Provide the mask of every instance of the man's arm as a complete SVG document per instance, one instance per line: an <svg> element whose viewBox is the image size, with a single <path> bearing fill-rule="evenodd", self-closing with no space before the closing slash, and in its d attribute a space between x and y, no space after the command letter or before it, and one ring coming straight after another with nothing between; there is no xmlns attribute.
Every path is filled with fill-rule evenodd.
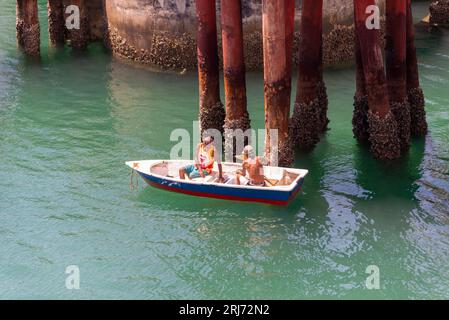
<svg viewBox="0 0 449 320"><path fill-rule="evenodd" d="M246 172L247 174L246 169L246 165L244 161L242 164L242 176L246 176Z"/></svg>

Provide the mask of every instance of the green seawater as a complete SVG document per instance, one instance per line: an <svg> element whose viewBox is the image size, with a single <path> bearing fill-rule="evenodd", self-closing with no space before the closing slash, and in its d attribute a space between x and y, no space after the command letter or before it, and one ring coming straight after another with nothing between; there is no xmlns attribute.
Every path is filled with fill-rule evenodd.
<svg viewBox="0 0 449 320"><path fill-rule="evenodd" d="M61 51L48 48L45 1L40 1L42 60L37 64L17 51L15 37L15 1L0 0L0 298L112 299L243 298L313 298L342 299L449 298L449 30L416 31L422 85L425 92L430 132L426 138L414 140L409 154L400 160L384 163L374 160L368 151L353 140L351 123L355 76L353 67L328 69L325 75L329 98L330 130L313 152L296 154L296 166L310 170L301 194L287 208L191 197L142 186L132 192L129 187L130 170L123 163L127 160L168 158L173 143L169 134L178 127L192 131L192 121L197 120L198 92L196 75L162 74L125 64L110 57L99 45L93 43L85 53L74 53L68 48ZM250 73L247 80L249 109L254 128L264 128L262 73ZM80 270L80 290L66 289L66 268L76 264ZM377 265L380 272L380 290L368 290L365 284L369 265ZM427 4L419 3L415 8L417 18L424 16Z"/></svg>

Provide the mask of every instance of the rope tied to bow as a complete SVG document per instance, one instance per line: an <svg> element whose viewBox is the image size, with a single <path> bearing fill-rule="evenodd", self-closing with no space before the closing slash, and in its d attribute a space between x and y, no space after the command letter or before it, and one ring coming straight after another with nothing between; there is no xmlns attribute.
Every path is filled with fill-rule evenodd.
<svg viewBox="0 0 449 320"><path fill-rule="evenodd" d="M130 190L138 189L139 187L139 176L135 169L136 169L139 167L138 163L134 163L131 171L130 178ZM135 180L135 184L134 181L134 179ZM135 176L135 179L134 178Z"/></svg>

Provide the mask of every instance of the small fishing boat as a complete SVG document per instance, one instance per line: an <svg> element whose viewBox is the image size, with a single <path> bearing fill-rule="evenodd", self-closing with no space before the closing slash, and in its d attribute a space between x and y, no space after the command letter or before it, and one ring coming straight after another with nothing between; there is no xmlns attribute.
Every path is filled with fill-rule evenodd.
<svg viewBox="0 0 449 320"><path fill-rule="evenodd" d="M241 164L224 162L222 165L224 178L228 181L224 183L218 183L218 169L216 163L212 174L203 178L199 178L191 179L187 178L183 180L179 178L179 169L184 166L193 163L192 161L174 160L143 160L141 161L129 161L125 163L140 175L149 185L166 190L196 196L242 201L258 202L270 204L285 205L295 198L302 186L305 177L308 173L308 170L288 168L264 166L265 186L261 186L239 185L232 183L236 170L241 169Z"/></svg>

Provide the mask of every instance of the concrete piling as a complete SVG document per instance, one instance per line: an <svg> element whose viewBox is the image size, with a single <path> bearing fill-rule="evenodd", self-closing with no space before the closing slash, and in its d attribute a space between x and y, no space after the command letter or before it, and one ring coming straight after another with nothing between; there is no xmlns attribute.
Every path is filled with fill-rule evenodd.
<svg viewBox="0 0 449 320"><path fill-rule="evenodd" d="M367 16L366 11L366 7L377 4L375 0L354 0L356 25L355 26L361 52L369 109L367 114L368 130L370 146L371 151L376 158L381 159L394 159L400 157L401 151L400 142L398 136L398 128L396 120L391 111L389 100L388 90L382 55L379 30L377 29L367 29L366 22Z"/></svg>
<svg viewBox="0 0 449 320"><path fill-rule="evenodd" d="M295 34L295 0L285 0L285 29L286 51L286 58L288 78L289 78L291 83L292 72L293 58L293 46ZM290 103L290 96L289 98L289 105Z"/></svg>
<svg viewBox="0 0 449 320"><path fill-rule="evenodd" d="M232 149L233 154L237 153L234 133L236 129L240 129L244 132L250 128L250 120L247 107L245 65L244 61L243 42L242 9L241 4L241 0L221 0L221 18L224 80L226 103L225 101L226 116L224 128L225 128L225 146L226 150Z"/></svg>
<svg viewBox="0 0 449 320"><path fill-rule="evenodd" d="M295 106L291 122L291 133L294 143L302 149L311 149L319 142L321 133L327 129L327 97L322 74L323 69L322 64L322 20L323 0L303 0L302 5L301 33L299 55L297 91Z"/></svg>
<svg viewBox="0 0 449 320"><path fill-rule="evenodd" d="M359 42L357 35L355 37L355 51L356 73L356 90L354 98L354 109L352 121L353 129L353 135L359 142L363 143L367 143L369 139L368 128L368 121L367 117L368 111L368 99L366 91L366 87L364 74L362 58Z"/></svg>
<svg viewBox="0 0 449 320"><path fill-rule="evenodd" d="M70 27L67 31L67 38L70 42L70 44L73 48L78 50L86 48L90 40L90 33L89 26L87 5L86 0L71 0L69 4L78 8L78 10L73 11L69 11L65 10L65 19L68 18ZM70 24L72 20L73 15L76 15L79 11L79 25L74 25Z"/></svg>
<svg viewBox="0 0 449 320"><path fill-rule="evenodd" d="M63 0L47 0L48 22L48 28L50 44L53 46L64 46L65 40L65 26L64 11Z"/></svg>
<svg viewBox="0 0 449 320"><path fill-rule="evenodd" d="M16 35L19 48L27 55L36 57L40 55L40 28L38 14L38 9L37 0L17 0L16 5Z"/></svg>
<svg viewBox="0 0 449 320"><path fill-rule="evenodd" d="M292 146L289 140L289 120L290 104L291 82L291 74L288 70L292 65L286 61L292 56L288 56L288 50L291 54L291 50L286 49L289 43L287 37L287 33L292 33L291 29L287 30L287 24L290 28L290 23L284 0L263 0L263 29L264 73L265 118L265 126L266 130L265 141L265 154L272 164L277 160L279 166L290 166L293 162L293 151ZM278 130L278 139L277 144L272 144L270 130Z"/></svg>
<svg viewBox="0 0 449 320"><path fill-rule="evenodd" d="M439 0L437 1L433 1L430 5L429 12L430 10L430 23L438 25L449 26L449 0Z"/></svg>
<svg viewBox="0 0 449 320"><path fill-rule="evenodd" d="M406 1L388 0L386 2L386 72L391 111L395 117L398 127L398 132L402 153L406 152L410 146L410 125L411 121L410 112L410 108L407 96L407 88L406 84L407 80L406 51Z"/></svg>
<svg viewBox="0 0 449 320"><path fill-rule="evenodd" d="M406 32L407 36L406 45L407 73L407 86L408 98L410 106L411 122L411 135L417 137L426 135L428 128L426 118L424 92L420 86L418 66L415 43L414 40L414 28L411 4L411 0L407 0L406 16L407 14L406 23Z"/></svg>
<svg viewBox="0 0 449 320"><path fill-rule="evenodd" d="M216 129L223 133L223 129L225 116L225 112L224 107L220 99L219 76L219 71L216 16L216 8L215 1L205 0L196 0L196 7L198 19L197 46L198 69L199 81L200 109L200 120L201 134L204 130L211 129Z"/></svg>

